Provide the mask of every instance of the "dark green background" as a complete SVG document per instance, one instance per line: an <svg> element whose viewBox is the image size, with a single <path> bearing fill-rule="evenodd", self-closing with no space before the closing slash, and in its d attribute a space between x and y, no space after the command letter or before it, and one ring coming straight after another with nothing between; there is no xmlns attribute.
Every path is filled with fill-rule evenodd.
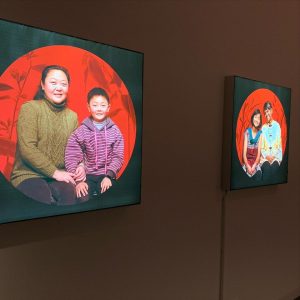
<svg viewBox="0 0 300 300"><path fill-rule="evenodd" d="M231 175L230 190L260 186L283 183L287 183L288 173L288 161L289 141L290 121L291 89L272 84L257 81L237 76L234 76L234 84L233 107L233 116L232 139L231 162ZM268 182L264 181L255 181L246 174L242 167L238 158L236 147L236 129L238 116L241 108L244 102L250 94L256 90L261 88L265 88L274 92L279 99L283 107L287 124L287 139L286 148L278 173L278 181L273 180Z"/></svg>
<svg viewBox="0 0 300 300"><path fill-rule="evenodd" d="M95 198L83 204L68 206L50 206L39 203L26 197L11 186L0 172L0 223L56 215L127 205L140 203L141 191L141 157L142 135L142 102L143 92L142 88L143 82L143 54L139 52L133 51L99 43L44 30L39 29L25 25L9 22L4 20L0 20L0 73L2 74L7 68L12 63L20 57L34 49L46 46L55 45L68 45L84 49L96 55L106 61L118 74L126 86L131 96L135 110L137 125L137 133L135 147L130 161L123 174L114 187L99 198Z"/></svg>

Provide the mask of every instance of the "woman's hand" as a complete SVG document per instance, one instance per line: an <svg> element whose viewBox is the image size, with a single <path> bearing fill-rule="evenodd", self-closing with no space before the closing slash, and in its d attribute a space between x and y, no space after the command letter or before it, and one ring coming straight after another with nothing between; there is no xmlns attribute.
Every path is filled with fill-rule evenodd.
<svg viewBox="0 0 300 300"><path fill-rule="evenodd" d="M75 174L61 170L56 170L53 175L52 177L56 180L59 181L61 181L74 184L75 186L75 182L73 178Z"/></svg>
<svg viewBox="0 0 300 300"><path fill-rule="evenodd" d="M86 179L86 175L84 166L80 165L79 164L75 172L73 180L74 179L76 181L84 181Z"/></svg>
<svg viewBox="0 0 300 300"><path fill-rule="evenodd" d="M82 196L84 196L88 194L88 186L86 182L81 182L77 184L76 187L76 194L79 199Z"/></svg>
<svg viewBox="0 0 300 300"><path fill-rule="evenodd" d="M108 177L106 177L102 180L101 185L101 193L103 193L107 190L112 186L112 182L111 181Z"/></svg>
<svg viewBox="0 0 300 300"><path fill-rule="evenodd" d="M247 164L246 169L247 167L247 171L251 176L252 174L252 170L249 164L248 166Z"/></svg>

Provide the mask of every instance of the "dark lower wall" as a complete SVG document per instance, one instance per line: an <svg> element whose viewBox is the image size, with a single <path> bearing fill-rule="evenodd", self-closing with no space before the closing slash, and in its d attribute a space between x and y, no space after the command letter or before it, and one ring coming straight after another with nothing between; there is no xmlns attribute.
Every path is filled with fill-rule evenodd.
<svg viewBox="0 0 300 300"><path fill-rule="evenodd" d="M299 24L300 4L296 1L63 1L43 2L10 0L0 3L0 17L6 19L143 52L145 56L144 88L143 185L141 205L53 218L0 225L0 281L1 299L161 299L218 300L220 291L223 300L290 300L300 294L300 249L299 230L300 226L299 179L299 136L300 28ZM224 76L233 74L279 84L292 88L292 110L291 117L289 183L284 185L232 192L226 195L223 214L225 221L222 227L221 158ZM221 234L224 233L224 260L220 267Z"/></svg>

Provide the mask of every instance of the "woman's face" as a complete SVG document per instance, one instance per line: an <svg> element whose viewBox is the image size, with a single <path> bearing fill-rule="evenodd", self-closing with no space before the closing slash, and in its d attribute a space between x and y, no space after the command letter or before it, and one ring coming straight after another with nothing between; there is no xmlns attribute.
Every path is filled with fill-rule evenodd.
<svg viewBox="0 0 300 300"><path fill-rule="evenodd" d="M69 83L66 75L63 71L54 69L49 71L45 79L45 83L41 82L41 85L47 99L51 101L56 104L61 104L66 99L68 91L69 85Z"/></svg>
<svg viewBox="0 0 300 300"><path fill-rule="evenodd" d="M255 128L259 128L261 123L261 118L260 114L255 114L257 115L254 115L253 119L253 123Z"/></svg>

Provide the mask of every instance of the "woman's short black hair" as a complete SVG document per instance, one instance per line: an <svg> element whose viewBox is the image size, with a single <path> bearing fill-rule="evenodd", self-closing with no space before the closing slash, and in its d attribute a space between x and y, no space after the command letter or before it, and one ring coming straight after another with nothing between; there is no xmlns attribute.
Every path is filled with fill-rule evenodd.
<svg viewBox="0 0 300 300"><path fill-rule="evenodd" d="M91 99L95 96L104 96L102 97L106 98L107 102L110 103L110 100L108 95L104 89L97 87L96 87L92 89L88 92L87 98L87 102L90 103Z"/></svg>

